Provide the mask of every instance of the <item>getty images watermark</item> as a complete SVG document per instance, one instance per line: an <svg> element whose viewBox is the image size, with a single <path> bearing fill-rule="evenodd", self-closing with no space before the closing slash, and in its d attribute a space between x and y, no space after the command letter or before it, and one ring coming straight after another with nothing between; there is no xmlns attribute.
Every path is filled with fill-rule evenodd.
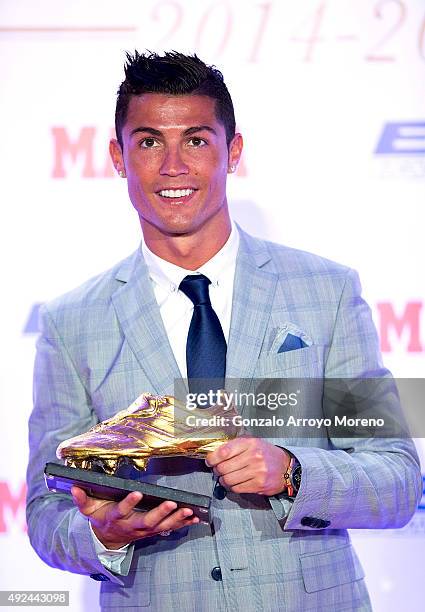
<svg viewBox="0 0 425 612"><path fill-rule="evenodd" d="M274 414L267 416L255 416L245 417L234 411L236 406L252 407L274 411L284 408L297 408L300 390L289 393L280 392L266 393L259 393L227 392L223 390L215 391L211 390L207 393L186 393L186 408L194 412L197 408L204 409L213 406L221 406L224 412L228 411L233 413L228 415L218 414L207 416L196 414L189 414L185 421L187 426L192 428L201 427L227 427L231 426L252 428L261 427L288 427L313 429L332 428L384 428L386 419L379 417L351 417L346 414L335 414L330 417L300 417L293 414L282 416Z"/></svg>
<svg viewBox="0 0 425 612"><path fill-rule="evenodd" d="M207 393L190 393L186 394L186 406L188 410L194 410L197 408L207 408L214 405L221 406L225 410L229 410L233 406L241 406L243 405L257 407L266 407L270 410L275 410L281 407L289 406L293 407L297 405L298 401L299 390L291 393L276 392L270 393L246 393L237 391L231 392L220 389L216 391L211 390Z"/></svg>

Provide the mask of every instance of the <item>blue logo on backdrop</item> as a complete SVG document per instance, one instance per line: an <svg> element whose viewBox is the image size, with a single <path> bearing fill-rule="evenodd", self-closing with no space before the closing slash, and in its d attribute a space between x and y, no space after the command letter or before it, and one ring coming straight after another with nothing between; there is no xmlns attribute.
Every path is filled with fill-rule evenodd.
<svg viewBox="0 0 425 612"><path fill-rule="evenodd" d="M425 121L409 121L407 122L389 122L385 124L379 141L375 151L376 155L404 155L408 156L417 155L425 155Z"/></svg>
<svg viewBox="0 0 425 612"><path fill-rule="evenodd" d="M42 303L37 303L32 306L30 313L23 330L23 334L34 334L38 333L39 329L38 324L38 317L39 309Z"/></svg>
<svg viewBox="0 0 425 612"><path fill-rule="evenodd" d="M423 477L423 493L421 501L418 507L418 511L419 510L425 511L425 474Z"/></svg>

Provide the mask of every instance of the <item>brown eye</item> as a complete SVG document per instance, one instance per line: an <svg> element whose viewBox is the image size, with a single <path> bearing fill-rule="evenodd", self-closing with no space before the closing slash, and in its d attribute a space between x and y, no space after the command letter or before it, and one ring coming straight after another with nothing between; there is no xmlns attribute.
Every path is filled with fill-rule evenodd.
<svg viewBox="0 0 425 612"><path fill-rule="evenodd" d="M159 146L157 142L154 138L150 137L147 137L149 138L145 138L141 143L141 146L145 148L152 148L158 146Z"/></svg>
<svg viewBox="0 0 425 612"><path fill-rule="evenodd" d="M189 140L189 144L191 144L191 146L198 147L203 146L206 144L207 144L205 140L199 137L193 137Z"/></svg>

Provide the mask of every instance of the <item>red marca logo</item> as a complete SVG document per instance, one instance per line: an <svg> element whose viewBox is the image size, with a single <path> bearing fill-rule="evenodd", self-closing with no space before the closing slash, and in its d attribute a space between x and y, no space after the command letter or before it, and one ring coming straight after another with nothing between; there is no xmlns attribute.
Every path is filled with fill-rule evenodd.
<svg viewBox="0 0 425 612"><path fill-rule="evenodd" d="M392 303L388 302L381 302L377 304L379 316L379 333L381 341L381 351L390 353L393 349L393 343L403 340L406 347L407 352L416 353L424 351L425 347L421 342L420 335L421 312L423 306L423 302L409 302L405 305L404 310L400 312L396 312Z"/></svg>
<svg viewBox="0 0 425 612"><path fill-rule="evenodd" d="M66 127L52 127L52 131L54 150L54 164L51 177L61 179L66 178L72 167L76 165L79 169L83 178L111 178L115 176L115 172L109 154L107 144L101 143L102 153L98 156L103 158L95 164L95 153L98 144L97 131L96 127L85 127L81 128L79 134L70 136ZM115 138L115 131L111 128L109 138Z"/></svg>
<svg viewBox="0 0 425 612"><path fill-rule="evenodd" d="M10 484L6 481L0 481L0 533L4 533L8 531L8 526L12 524L12 522L18 522L24 532L26 530L25 515L26 484L23 481L16 493L12 492L10 488Z"/></svg>
<svg viewBox="0 0 425 612"><path fill-rule="evenodd" d="M108 140L100 137L97 128L89 125L81 128L78 134L73 133L71 137L66 127L51 127L53 142L53 161L52 178L61 179L67 178L69 174L79 173L84 178L112 178L116 176L108 151ZM246 176L247 172L243 159L240 160L236 174L238 176ZM109 132L109 138L115 138L115 130L111 128Z"/></svg>

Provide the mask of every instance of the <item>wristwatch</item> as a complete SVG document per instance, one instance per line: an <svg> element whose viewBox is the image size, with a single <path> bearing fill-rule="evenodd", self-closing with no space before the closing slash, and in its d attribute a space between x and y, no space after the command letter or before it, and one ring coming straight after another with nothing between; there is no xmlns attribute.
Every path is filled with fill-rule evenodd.
<svg viewBox="0 0 425 612"><path fill-rule="evenodd" d="M286 490L286 493L289 498L294 499L296 496L300 487L302 474L302 469L301 465L298 460L294 455L290 454L290 461L287 469L283 475L284 482ZM286 450L287 454L290 452Z"/></svg>

